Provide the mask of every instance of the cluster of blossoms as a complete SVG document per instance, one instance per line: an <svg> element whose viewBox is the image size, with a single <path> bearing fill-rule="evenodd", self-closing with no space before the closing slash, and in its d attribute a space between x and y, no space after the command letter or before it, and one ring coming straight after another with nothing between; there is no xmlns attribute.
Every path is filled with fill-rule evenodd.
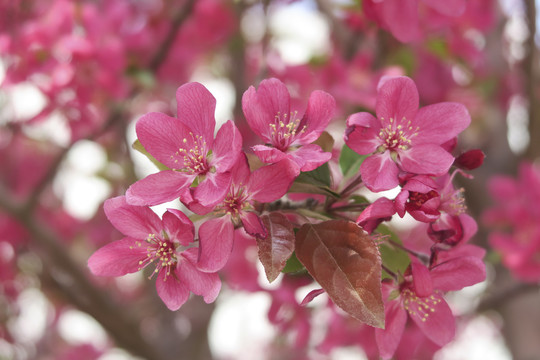
<svg viewBox="0 0 540 360"><path fill-rule="evenodd" d="M291 107L291 98L286 86L275 78L262 81L258 88L251 87L243 94L242 105L247 124L263 142L244 152L242 138L233 121L225 122L216 133L214 114L216 100L204 86L198 83L187 83L177 90L177 119L157 112L145 114L136 124L138 139L146 151L166 169L133 183L124 196L107 200L105 210L107 217L126 237L103 247L92 255L87 264L95 275L120 276L153 264L158 294L171 310L178 309L188 298L189 292L202 296L207 303L215 300L221 285L217 272L223 269L226 273L229 259L240 267L233 254L234 242L239 243L236 251L243 251L247 239L257 240L260 258L271 282L287 261L296 256L323 289L309 293L302 305L326 291L333 303L360 320L377 328L374 333L380 357L391 358L406 332L408 315L433 344L441 347L453 339L455 330L454 317L443 296L445 292L457 290L484 280L483 250L467 243L476 231L476 222L466 214L461 191L454 188L452 179L461 169L448 173L453 165L470 169L481 163L482 153L472 151L455 159L451 154L456 144L456 136L470 124L470 118L464 106L456 103L440 103L419 109L419 96L413 81L406 77L385 77L379 83L375 117L367 112L348 116L344 152L354 150L354 162L362 161L359 172L351 177L335 167L331 141L321 141L331 135L323 133L334 116L335 100L324 91L313 91L302 116ZM376 234L382 222L397 214L402 217L407 213L422 224L431 244L421 246L393 241ZM292 322L279 318L278 309L287 305L302 309L291 294L299 287L294 280L279 291L271 292L276 301L269 315L277 325L290 330ZM381 197L370 205L359 201L358 191L365 188L375 193L399 187L401 191L393 200ZM148 207L179 199L197 220L195 227L187 214L175 209L168 209L161 219ZM309 336L309 311L297 311L295 320L298 344L305 344ZM407 257L406 267L393 269L391 256L381 256L375 240ZM353 286L361 302L342 293L340 278L363 277ZM338 249L344 240L356 257L344 256ZM313 199L294 203L281 200L287 193L296 192L294 199ZM260 288L244 285L256 292ZM328 259L334 260L331 270Z"/></svg>
<svg viewBox="0 0 540 360"><path fill-rule="evenodd" d="M493 207L483 212L483 222L495 229L489 235L490 245L501 254L503 263L512 273L515 277L523 281L536 282L540 281L540 227L539 223L540 215L540 171L537 165L528 162L524 162L520 165L517 179L512 177L499 175L491 178L488 187L490 193L495 203Z"/></svg>

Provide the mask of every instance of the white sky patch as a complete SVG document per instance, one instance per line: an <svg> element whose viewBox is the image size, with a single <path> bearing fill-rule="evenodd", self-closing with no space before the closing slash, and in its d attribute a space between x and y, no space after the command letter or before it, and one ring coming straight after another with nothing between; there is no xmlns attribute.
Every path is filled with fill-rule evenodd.
<svg viewBox="0 0 540 360"><path fill-rule="evenodd" d="M284 61L292 65L296 65L306 63L314 56L318 56L326 54L330 51L329 25L323 16L316 10L308 9L305 5L299 4L277 8L270 16L270 28L273 35L273 40L272 44L277 50Z"/></svg>
<svg viewBox="0 0 540 360"><path fill-rule="evenodd" d="M255 5L246 10L241 20L240 25L242 32L243 36L247 42L254 43L261 42L266 32L267 19L264 10L263 6L260 4L255 4Z"/></svg>
<svg viewBox="0 0 540 360"><path fill-rule="evenodd" d="M9 326L18 343L33 343L39 340L43 335L46 329L47 317L51 309L49 304L43 294L38 289L30 288L23 291L18 298L17 301L20 308L20 314Z"/></svg>
<svg viewBox="0 0 540 360"><path fill-rule="evenodd" d="M274 336L275 330L267 318L267 311L270 305L270 299L268 295L263 293L257 293L253 294L222 292L219 297L209 327L209 340L210 348L216 360L224 359L248 360L265 358L265 346Z"/></svg>
<svg viewBox="0 0 540 360"><path fill-rule="evenodd" d="M96 348L103 348L107 343L107 335L99 323L90 316L77 310L66 310L61 316L59 320L59 332L62 338L68 342L74 345L89 343L93 344Z"/></svg>
<svg viewBox="0 0 540 360"><path fill-rule="evenodd" d="M97 172L101 170L105 167L107 160L106 154L103 148L98 144L91 141L83 140L76 143L70 150L66 159L59 173L54 182L54 188L57 194L63 199L64 207L71 215L83 220L87 220L91 218L105 199L109 197L112 190L110 184L102 178L96 176Z"/></svg>
<svg viewBox="0 0 540 360"><path fill-rule="evenodd" d="M457 330L457 336L455 340L436 353L434 357L435 360L481 359L500 360L508 360L512 359L511 355L506 347L502 336L492 320L484 316L479 316L472 320L463 328Z"/></svg>
<svg viewBox="0 0 540 360"><path fill-rule="evenodd" d="M9 105L8 109L12 111L2 116L11 117L10 121L17 120L27 120L37 115L45 106L47 102L46 98L38 88L32 84L27 82L21 82L21 83L11 86L7 92L7 99Z"/></svg>
<svg viewBox="0 0 540 360"><path fill-rule="evenodd" d="M200 69L192 76L192 81L197 81L204 85L216 99L216 109L215 113L216 125L216 133L222 124L223 124L228 120L233 120L233 110L235 102L235 92L234 85L227 78L216 78L207 73L204 70Z"/></svg>
<svg viewBox="0 0 540 360"><path fill-rule="evenodd" d="M529 121L529 115L527 107L523 98L517 95L511 98L506 120L507 122L507 137L510 148L515 154L522 154L527 148L530 141L530 137L528 129Z"/></svg>

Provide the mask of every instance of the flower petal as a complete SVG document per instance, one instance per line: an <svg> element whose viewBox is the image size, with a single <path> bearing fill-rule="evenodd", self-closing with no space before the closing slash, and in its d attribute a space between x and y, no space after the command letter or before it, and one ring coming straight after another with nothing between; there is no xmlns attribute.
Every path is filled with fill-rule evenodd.
<svg viewBox="0 0 540 360"><path fill-rule="evenodd" d="M404 332L407 319L407 312L399 305L401 305L399 301L393 300L395 301L385 302L385 329L380 329L376 328L375 331L376 342L378 347L381 358L386 359L392 358L398 346Z"/></svg>
<svg viewBox="0 0 540 360"><path fill-rule="evenodd" d="M262 167L252 173L247 184L246 185L247 191L251 198L260 202L266 203L274 201L282 197L288 190L297 175L297 167L287 161L281 161L279 163Z"/></svg>
<svg viewBox="0 0 540 360"><path fill-rule="evenodd" d="M329 152L324 152L320 146L315 144L308 144L301 147L294 151L287 153L288 157L297 164L301 171L305 172L314 170L330 160L333 155Z"/></svg>
<svg viewBox="0 0 540 360"><path fill-rule="evenodd" d="M173 311L177 310L188 300L189 296L189 291L186 285L180 281L175 278L172 274L167 275L167 272L164 270L160 271L156 280L156 289L159 296L168 308Z"/></svg>
<svg viewBox="0 0 540 360"><path fill-rule="evenodd" d="M402 122L404 118L413 121L418 111L419 101L419 95L415 83L409 77L399 76L401 77L384 78L384 83L378 90L376 109L377 118L381 121L384 127L392 121L397 121Z"/></svg>
<svg viewBox="0 0 540 360"><path fill-rule="evenodd" d="M227 172L223 173L208 173L205 178L193 191L193 195L196 200L198 200L203 207L208 207L213 206L221 202L228 193L231 182L231 173Z"/></svg>
<svg viewBox="0 0 540 360"><path fill-rule="evenodd" d="M247 212L243 212L241 216L242 223L246 232L251 235L261 238L266 238L267 234L266 228L257 214L248 210Z"/></svg>
<svg viewBox="0 0 540 360"><path fill-rule="evenodd" d="M347 128L345 134L345 141L348 146L357 153L362 155L369 154L375 151L382 142L378 136L381 128L381 124L380 121L370 114L363 112L350 115L347 120Z"/></svg>
<svg viewBox="0 0 540 360"><path fill-rule="evenodd" d="M108 219L113 225L117 229L125 235L137 239L146 239L149 234L157 234L161 232L162 224L157 214L147 207L133 206L126 203L126 197L122 196L117 197L106 200L104 204L104 210Z"/></svg>
<svg viewBox="0 0 540 360"><path fill-rule="evenodd" d="M408 308L408 312L413 320L428 338L439 346L443 346L450 342L455 337L455 320L451 310L442 296L436 293L426 297L416 297L415 300L409 302Z"/></svg>
<svg viewBox="0 0 540 360"><path fill-rule="evenodd" d="M276 163L286 158L287 157L286 153L278 149L270 147L263 145L256 145L251 148L263 163Z"/></svg>
<svg viewBox="0 0 540 360"><path fill-rule="evenodd" d="M297 140L293 143L304 144L308 144L316 140L326 128L334 114L336 105L334 98L326 92L317 90L312 92L309 99L306 111L298 127L299 131L306 125L305 133L298 136Z"/></svg>
<svg viewBox="0 0 540 360"><path fill-rule="evenodd" d="M178 153L179 148L183 148L183 139L187 138L191 138L190 129L177 119L168 116L162 113L152 112L145 115L138 120L136 124L136 131L138 139L146 150L160 162L172 169L180 169L184 167L183 155Z"/></svg>
<svg viewBox="0 0 540 360"><path fill-rule="evenodd" d="M252 85L243 95L242 102L243 111L250 127L254 132L266 142L271 143L271 129L269 125L274 123L275 116L279 114L288 116L290 111L290 95L285 85L278 79L273 78L262 80L257 91Z"/></svg>
<svg viewBox="0 0 540 360"><path fill-rule="evenodd" d="M392 189L399 185L398 177L399 171L397 166L391 158L388 151L387 153L372 155L365 159L360 168L363 182L365 183L367 188L374 192L378 192Z"/></svg>
<svg viewBox="0 0 540 360"><path fill-rule="evenodd" d="M425 144L423 145L417 145L412 147L408 150L399 153L402 169L413 174L427 174L436 176L440 176L444 174L448 171L454 160L453 156L438 145Z"/></svg>
<svg viewBox="0 0 540 360"><path fill-rule="evenodd" d="M241 153L242 145L242 138L240 133L232 121L228 120L218 131L213 148L213 155L210 166L214 166L218 172L224 172L229 170L235 163Z"/></svg>
<svg viewBox="0 0 540 360"><path fill-rule="evenodd" d="M460 16L465 10L467 3L465 0L447 0L443 1L437 0L423 0L424 3L444 15L455 17Z"/></svg>
<svg viewBox="0 0 540 360"><path fill-rule="evenodd" d="M418 0L411 0L407 1L397 0L384 0L381 4L384 21L385 25L389 28L390 32L399 40L406 43L418 39L421 34L418 25Z"/></svg>
<svg viewBox="0 0 540 360"><path fill-rule="evenodd" d="M219 294L221 287L221 281L217 273L208 273L198 270L195 265L197 261L198 253L198 249L192 248L183 252L181 256L183 260L179 262L176 274L179 280L185 284L192 292L203 297L204 301L207 303L213 302Z"/></svg>
<svg viewBox="0 0 540 360"><path fill-rule="evenodd" d="M127 237L125 238L108 244L97 250L88 260L88 265L92 274L99 276L121 276L138 271L141 267L139 261L144 260L147 256L146 246L138 246L142 241Z"/></svg>
<svg viewBox="0 0 540 360"><path fill-rule="evenodd" d="M164 228L172 242L178 241L182 246L187 246L194 241L194 226L190 219L182 212L176 209L167 209L162 218Z"/></svg>
<svg viewBox="0 0 540 360"><path fill-rule="evenodd" d="M419 144L435 144L440 145L452 139L469 126L471 119L469 114L464 105L458 103L444 102L423 107L419 110L412 125L419 128L418 135L411 139L413 147Z"/></svg>
<svg viewBox="0 0 540 360"><path fill-rule="evenodd" d="M199 231L200 248L199 249L199 259L197 265L198 269L205 272L215 272L224 267L232 251L234 235L234 227L229 215L224 217L209 220L205 222L200 226Z"/></svg>
<svg viewBox="0 0 540 360"><path fill-rule="evenodd" d="M461 290L462 288L476 284L485 280L486 276L486 272L485 265L481 258L473 256L468 256L464 257L457 257L436 265L431 270L431 276L434 286L438 289L444 291L454 291Z"/></svg>
<svg viewBox="0 0 540 360"><path fill-rule="evenodd" d="M165 170L148 176L136 182L130 186L126 192L126 198L129 204L140 206L146 205L151 206L160 204L174 200L180 196L180 194L192 184L196 176L172 170Z"/></svg>
<svg viewBox="0 0 540 360"><path fill-rule="evenodd" d="M196 134L202 135L210 148L212 148L214 136L215 122L215 113L216 101L212 94L202 84L195 82L182 85L178 88L176 94L178 119Z"/></svg>

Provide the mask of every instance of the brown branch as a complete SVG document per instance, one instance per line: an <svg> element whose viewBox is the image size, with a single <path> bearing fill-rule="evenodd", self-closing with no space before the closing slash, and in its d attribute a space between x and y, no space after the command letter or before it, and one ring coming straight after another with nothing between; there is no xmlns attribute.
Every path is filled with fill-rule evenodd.
<svg viewBox="0 0 540 360"><path fill-rule="evenodd" d="M529 113L529 145L526 154L527 159L533 160L540 156L540 142L536 140L540 139L540 106L537 91L538 84L537 59L537 50L535 42L536 28L536 5L535 0L525 0L526 12L526 20L529 33L527 44L527 54L523 61L523 76L525 83L525 93L528 101Z"/></svg>
<svg viewBox="0 0 540 360"><path fill-rule="evenodd" d="M506 288L483 299L478 306L476 310L478 312L482 312L490 310L498 310L501 306L522 295L532 292L540 290L540 286L538 284L520 283L516 283L511 286Z"/></svg>

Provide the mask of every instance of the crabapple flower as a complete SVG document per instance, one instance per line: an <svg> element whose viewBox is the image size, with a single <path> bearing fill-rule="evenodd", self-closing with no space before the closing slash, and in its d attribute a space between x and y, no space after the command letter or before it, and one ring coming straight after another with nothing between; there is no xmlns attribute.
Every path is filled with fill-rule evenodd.
<svg viewBox="0 0 540 360"><path fill-rule="evenodd" d="M203 297L206 303L213 302L219 293L221 283L217 274L201 272L196 267L198 250L191 246L194 239L194 227L191 221L180 211L173 209L169 209L164 213L162 221L149 207L140 207L127 204L124 195L106 201L104 206L105 212L109 220L125 237L99 249L89 258L88 265L92 274L100 276L121 276L138 271L152 264L156 267L150 277L157 276L156 287L158 294L169 309L177 310L187 301L190 291Z"/></svg>
<svg viewBox="0 0 540 360"><path fill-rule="evenodd" d="M285 85L278 79L272 78L261 81L257 91L252 85L243 95L242 102L243 111L250 127L267 145L256 145L252 148L256 155L265 163L276 163L285 159L297 165L300 171L311 171L328 161L331 157L331 153L324 152L320 146L311 143L318 139L330 121L335 111L335 99L329 94L322 91L315 91L311 93L305 114L300 118L297 111L291 111L290 104L290 95Z"/></svg>
<svg viewBox="0 0 540 360"><path fill-rule="evenodd" d="M376 107L376 117L366 112L352 114L348 117L345 141L350 148L362 155L370 154L361 165L360 172L366 187L375 192L389 190L399 185L399 172L407 172L413 174L440 176L448 171L454 160L453 156L441 146L455 137L470 124L470 117L466 109L462 104L446 102L430 105L419 109L419 96L415 83L408 77L381 78L378 91Z"/></svg>
<svg viewBox="0 0 540 360"><path fill-rule="evenodd" d="M241 151L242 141L240 133L232 121L226 122L219 130L214 140L215 121L214 116L216 100L204 86L198 83L189 83L179 87L176 94L178 119L170 117L162 113L153 112L145 115L137 122L136 129L139 140L146 150L169 169L150 175L134 184L127 190L126 199L131 205L157 205L177 198L198 179L198 183L193 195L203 206L211 206L220 202L225 196L231 180L230 170Z"/></svg>
<svg viewBox="0 0 540 360"><path fill-rule="evenodd" d="M447 256L444 261L429 268L413 258L408 273L400 284L384 281L382 286L383 296L385 300L385 329L375 329L376 340L382 358L391 358L396 350L406 326L407 318L411 318L424 334L428 338L439 346L444 346L454 338L455 332L455 320L450 308L442 296L443 292L459 290L467 286L473 285L485 279L485 266L481 259L473 255L467 256L467 253L458 252L452 256Z"/></svg>
<svg viewBox="0 0 540 360"><path fill-rule="evenodd" d="M267 236L266 228L255 211L255 202L266 203L274 201L282 197L287 191L294 180L297 171L284 161L275 164L262 167L251 173L245 156L241 156L232 170L233 178L225 199L219 204L212 208L206 208L194 201L189 199L189 192L181 199L189 209L199 214L207 214L212 212L213 217L202 224L199 229L200 252L197 267L203 271L212 272L218 271L227 263L233 247L235 227L243 227L249 235L263 238Z"/></svg>

